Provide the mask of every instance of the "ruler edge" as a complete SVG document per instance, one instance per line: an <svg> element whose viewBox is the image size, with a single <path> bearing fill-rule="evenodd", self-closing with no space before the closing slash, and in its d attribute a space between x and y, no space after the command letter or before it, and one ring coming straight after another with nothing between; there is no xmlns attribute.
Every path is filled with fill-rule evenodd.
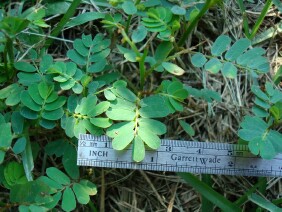
<svg viewBox="0 0 282 212"><path fill-rule="evenodd" d="M220 149L235 150L239 149L242 151L249 151L248 145L240 144L234 144L217 142L213 142L193 141L181 140L167 139L160 139L161 141L161 146L165 146L164 142L169 142L182 143L187 144L182 146L185 147L190 147L197 148L195 147L203 148L207 148L208 145L216 145L222 148L217 148ZM111 138L106 135L97 136L90 134L81 134L80 132L79 136L79 140L93 141L102 142L111 142L112 140L112 138ZM189 145L189 144L193 144L194 145ZM154 151L158 151L156 150L151 150ZM255 154L254 157L256 157Z"/></svg>

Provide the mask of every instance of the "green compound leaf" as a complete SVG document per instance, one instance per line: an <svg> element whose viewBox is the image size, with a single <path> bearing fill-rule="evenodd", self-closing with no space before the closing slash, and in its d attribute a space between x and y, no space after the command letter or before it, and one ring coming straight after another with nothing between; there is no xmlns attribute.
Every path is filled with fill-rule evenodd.
<svg viewBox="0 0 282 212"><path fill-rule="evenodd" d="M32 98L35 103L39 105L43 105L44 101L44 100L39 93L38 86L37 84L33 84L29 86L28 89L28 93L31 98Z"/></svg>
<svg viewBox="0 0 282 212"><path fill-rule="evenodd" d="M162 62L162 67L167 71L172 74L179 76L184 74L186 72L183 69L176 65L172 63L168 62Z"/></svg>
<svg viewBox="0 0 282 212"><path fill-rule="evenodd" d="M72 27L76 26L81 25L90 21L95 21L93 20L101 19L105 17L105 15L104 13L96 12L87 12L83 13L70 20L66 25L66 27Z"/></svg>
<svg viewBox="0 0 282 212"><path fill-rule="evenodd" d="M71 211L75 209L76 207L76 203L75 196L72 189L69 187L68 187L64 190L62 200L62 209L65 211Z"/></svg>
<svg viewBox="0 0 282 212"><path fill-rule="evenodd" d="M120 130L117 136L116 135L112 141L112 145L113 149L119 150L123 150L125 148L131 143L134 138L134 132L135 131L131 130L125 132L124 129Z"/></svg>
<svg viewBox="0 0 282 212"><path fill-rule="evenodd" d="M162 42L157 46L154 57L157 63L158 61L159 63L164 61L168 56L173 47L173 44L171 42L165 41L163 42Z"/></svg>
<svg viewBox="0 0 282 212"><path fill-rule="evenodd" d="M257 47L253 48L250 47L251 43L249 39L243 38L238 40L229 48L231 42L231 38L225 35L220 35L216 40L212 46L211 51L212 56L205 56L201 53L196 53L191 59L192 64L196 67L201 68L212 73L218 73L221 69L223 76L230 78L236 78L238 70L243 71L248 71L251 75L261 74L269 72L270 68L269 61L261 55L265 54L265 50L261 48ZM207 63L206 58L210 58Z"/></svg>
<svg viewBox="0 0 282 212"><path fill-rule="evenodd" d="M70 183L70 178L61 171L58 169L54 167L51 167L46 169L46 173L49 178L60 184L65 185L69 185Z"/></svg>
<svg viewBox="0 0 282 212"><path fill-rule="evenodd" d="M169 9L162 7L158 7L156 8L150 8L147 13L147 17L143 17L141 23L146 27L148 31L152 32L156 32L163 33L158 35L158 37L163 40L169 40L169 37L172 32L172 13ZM168 35L166 35L164 37L164 33Z"/></svg>
<svg viewBox="0 0 282 212"><path fill-rule="evenodd" d="M80 204L87 204L90 200L90 198L86 188L82 185L78 183L74 183L73 188L73 190L76 196L77 200Z"/></svg>
<svg viewBox="0 0 282 212"><path fill-rule="evenodd" d="M17 140L14 145L13 147L13 151L15 154L19 154L23 152L25 150L26 146L26 138L24 137L22 137L18 139Z"/></svg>
<svg viewBox="0 0 282 212"><path fill-rule="evenodd" d="M134 129L134 122L130 121L132 122L122 122L115 124L114 124L110 127L108 128L107 132L107 136L111 137L112 138L113 138L120 134L123 134Z"/></svg>
<svg viewBox="0 0 282 212"><path fill-rule="evenodd" d="M20 97L21 91L24 89L18 83L14 83L0 90L0 99L6 99L5 104L8 106L12 106L17 105L20 101Z"/></svg>
<svg viewBox="0 0 282 212"><path fill-rule="evenodd" d="M43 99L47 99L52 92L53 91L53 87L51 86L47 86L49 85L45 82L42 82L38 84L38 90L40 95Z"/></svg>
<svg viewBox="0 0 282 212"><path fill-rule="evenodd" d="M19 111L16 111L12 113L11 120L12 128L14 133L17 134L21 134L23 132L24 124L24 118L21 116Z"/></svg>
<svg viewBox="0 0 282 212"><path fill-rule="evenodd" d="M247 38L244 38L237 40L226 53L225 55L225 59L231 61L233 61L237 59L251 44L250 40L246 39Z"/></svg>
<svg viewBox="0 0 282 212"><path fill-rule="evenodd" d="M132 1L126 1L122 4L122 8L126 14L131 15L135 14L137 13L137 9L135 5Z"/></svg>
<svg viewBox="0 0 282 212"><path fill-rule="evenodd" d="M262 158L266 159L270 159L274 158L276 154L282 152L282 150L281 146L279 142L282 138L282 134L276 131L272 130L268 130L268 125L261 119L257 117L254 117L246 116L242 123L240 125L242 129L239 130L238 134L240 138L244 140L249 142L249 147L251 152L256 155L260 154Z"/></svg>
<svg viewBox="0 0 282 212"><path fill-rule="evenodd" d="M241 65L245 65L245 67L249 63L253 61L258 59L258 57L263 55L264 53L265 55L265 50L261 48L257 47L256 47L254 48L253 48L247 51L243 54L238 57L236 61L237 61L237 63Z"/></svg>
<svg viewBox="0 0 282 212"><path fill-rule="evenodd" d="M232 79L236 77L237 75L237 69L232 63L228 62L226 64L225 62L222 68L222 72L223 76L227 77L228 78L232 78Z"/></svg>
<svg viewBox="0 0 282 212"><path fill-rule="evenodd" d="M29 109L30 108L24 107L22 107L20 111L20 114L25 118L33 120L38 119L39 117L37 113L37 112L34 111Z"/></svg>
<svg viewBox="0 0 282 212"><path fill-rule="evenodd" d="M50 190L49 186L42 182L37 180L35 181L27 182L23 184L18 184L12 187L10 193L10 199L12 203L22 203L24 202L29 204L33 204L35 203L40 205L50 201L51 199L49 194Z"/></svg>
<svg viewBox="0 0 282 212"><path fill-rule="evenodd" d="M185 8L183 8L177 5L175 5L171 8L171 12L176 15L185 15L186 13L186 12Z"/></svg>
<svg viewBox="0 0 282 212"><path fill-rule="evenodd" d="M54 121L60 119L64 114L63 108L58 108L58 109L51 111L43 111L42 113L42 117L47 120Z"/></svg>
<svg viewBox="0 0 282 212"><path fill-rule="evenodd" d="M165 104L169 111L169 113L173 113L176 111L183 111L183 106L182 104L189 94L187 90L182 83L178 81L174 81L164 80L161 85L162 92L160 94L163 98L165 102Z"/></svg>
<svg viewBox="0 0 282 212"><path fill-rule="evenodd" d="M90 113L90 111L94 110L93 107L94 106L96 105L97 101L97 97L95 96L90 95L86 97L83 97L80 102L76 107L75 109L75 113L80 113L85 115Z"/></svg>
<svg viewBox="0 0 282 212"><path fill-rule="evenodd" d="M147 97L146 97L140 101L140 104L141 108L139 111L141 117L146 118L159 118L167 116L170 112L168 108L165 103L164 99L161 96L155 95Z"/></svg>
<svg viewBox="0 0 282 212"><path fill-rule="evenodd" d="M164 124L159 121L152 119L144 118L140 118L138 123L140 127L150 129L153 133L157 135L161 135L166 133L166 125Z"/></svg>
<svg viewBox="0 0 282 212"><path fill-rule="evenodd" d="M214 74L218 73L221 69L222 68L222 64L217 58L213 58L209 60L205 65L205 70L206 70Z"/></svg>
<svg viewBox="0 0 282 212"><path fill-rule="evenodd" d="M63 156L62 161L64 168L65 169L67 174L73 179L78 179L79 177L79 168L76 164L77 154L76 148L73 146L69 144L68 144L65 149Z"/></svg>
<svg viewBox="0 0 282 212"><path fill-rule="evenodd" d="M19 184L23 184L27 182L27 177L26 179L24 170L23 165L14 161L12 161L7 164L4 169L4 177L6 181L9 188L13 187L15 185Z"/></svg>
<svg viewBox="0 0 282 212"><path fill-rule="evenodd" d="M38 111L37 112L41 110L41 106L34 102L30 95L29 95L28 91L22 91L21 96L21 101L25 106L34 111Z"/></svg>
<svg viewBox="0 0 282 212"><path fill-rule="evenodd" d="M101 102L97 105L97 97L93 95L89 95L81 99L78 97L73 96L68 99L68 106L67 104L68 112L68 117L62 117L62 126L65 130L67 136L72 137L74 136L78 138L80 133L85 133L87 131L94 135L101 135L103 132L102 128L95 125L91 123L91 119L93 119L95 124L100 125L98 124L105 126L106 122L95 122L95 119L109 108L110 103L106 101Z"/></svg>
<svg viewBox="0 0 282 212"><path fill-rule="evenodd" d="M193 136L195 135L195 131L194 130L191 126L191 125L182 120L179 120L179 122L181 126L185 131L188 135Z"/></svg>
<svg viewBox="0 0 282 212"><path fill-rule="evenodd" d="M103 113L108 110L108 109L110 106L110 102L104 101L102 102L101 102L98 104L92 109L87 113L90 116L97 116Z"/></svg>
<svg viewBox="0 0 282 212"><path fill-rule="evenodd" d="M265 101L269 101L269 97L262 91L261 90L259 86L252 85L254 86L251 87L251 91L259 98Z"/></svg>
<svg viewBox="0 0 282 212"><path fill-rule="evenodd" d="M112 101L116 99L116 95L115 94L114 95L112 91L108 90L104 90L104 95L107 100Z"/></svg>
<svg viewBox="0 0 282 212"><path fill-rule="evenodd" d="M145 157L145 148L144 143L140 137L140 136L136 135L133 141L133 153L132 157L135 162L139 162L143 160Z"/></svg>
<svg viewBox="0 0 282 212"><path fill-rule="evenodd" d="M41 181L50 187L54 193L58 190L63 189L63 185L62 185L55 181L45 176L40 176L37 180Z"/></svg>
<svg viewBox="0 0 282 212"><path fill-rule="evenodd" d="M113 120L115 120L130 121L134 120L135 116L136 115L134 111L129 110L125 109L116 109L110 108L106 113L107 117Z"/></svg>
<svg viewBox="0 0 282 212"><path fill-rule="evenodd" d="M111 126L113 122L108 118L91 118L90 121L92 124L98 127L105 128L107 128Z"/></svg>
<svg viewBox="0 0 282 212"><path fill-rule="evenodd" d="M148 128L143 126L143 127L140 126L138 130L138 134L142 140L146 143L146 145L152 149L156 150L157 149L160 147L161 141L159 137L155 134Z"/></svg>
<svg viewBox="0 0 282 212"><path fill-rule="evenodd" d="M131 37L133 42L136 43L141 42L146 38L147 34L147 30L143 25L139 25L137 28L137 29L134 30Z"/></svg>
<svg viewBox="0 0 282 212"><path fill-rule="evenodd" d="M52 196L53 200L53 201L45 203L44 206L45 207L49 209L51 209L57 206L59 201L61 200L62 193L60 192L56 193L56 194Z"/></svg>
<svg viewBox="0 0 282 212"><path fill-rule="evenodd" d="M201 53L197 53L193 55L191 59L192 64L196 67L200 67L199 68L203 67L207 60L205 56Z"/></svg>
<svg viewBox="0 0 282 212"><path fill-rule="evenodd" d="M55 64L50 67L47 71L47 73L54 74L53 80L59 82L60 86L63 90L67 90L72 89L75 93L79 94L82 92L83 88L80 81L84 75L80 69L79 70L77 66L75 63L71 62L66 63L60 62L56 62ZM76 89L79 87L81 89Z"/></svg>
<svg viewBox="0 0 282 212"><path fill-rule="evenodd" d="M223 52L225 52L231 43L231 38L225 35L222 35L217 38L212 46L211 51L212 55L217 56L221 56Z"/></svg>
<svg viewBox="0 0 282 212"><path fill-rule="evenodd" d="M131 91L125 87L118 87L114 90L112 90L116 95L117 96L118 96L126 100L131 102L135 102L137 99L136 95Z"/></svg>
<svg viewBox="0 0 282 212"><path fill-rule="evenodd" d="M96 185L91 182L87 180L81 180L80 183L85 188L87 193L89 194L87 195L93 196L91 195L96 195L97 193L97 189Z"/></svg>
<svg viewBox="0 0 282 212"><path fill-rule="evenodd" d="M95 73L103 71L105 67L106 63L106 59L109 54L110 54L110 50L109 48L111 41L108 39L104 39L103 35L101 34L97 34L92 40L91 34L87 36L83 35L81 39L76 39L74 42L74 49L72 49L67 52L67 56L75 63L78 65L82 66L86 71L86 73ZM74 75L74 78L78 81L82 78L81 73L80 76L78 76Z"/></svg>
<svg viewBox="0 0 282 212"><path fill-rule="evenodd" d="M15 63L14 64L15 68L18 70L25 72L29 72L31 73L36 71L36 68L32 65L26 62L17 62Z"/></svg>
<svg viewBox="0 0 282 212"><path fill-rule="evenodd" d="M8 149L11 145L13 136L12 138L11 125L10 123L3 123L1 124L0 125L0 145L1 149ZM0 163L1 164L3 162L5 154L5 152L1 150Z"/></svg>

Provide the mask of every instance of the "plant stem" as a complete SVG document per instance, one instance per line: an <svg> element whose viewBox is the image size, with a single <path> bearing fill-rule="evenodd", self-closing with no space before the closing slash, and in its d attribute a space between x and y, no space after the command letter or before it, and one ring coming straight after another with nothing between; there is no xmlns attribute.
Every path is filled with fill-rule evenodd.
<svg viewBox="0 0 282 212"><path fill-rule="evenodd" d="M145 59L148 53L148 48L145 48L144 52L140 60L139 60L140 76L140 86L141 90L143 90L145 82L145 71L146 73L145 66Z"/></svg>
<svg viewBox="0 0 282 212"><path fill-rule="evenodd" d="M141 56L138 49L135 44L135 43L131 41L124 29L121 27L119 27L119 28L124 39L130 46L136 55L137 57L141 57Z"/></svg>
<svg viewBox="0 0 282 212"><path fill-rule="evenodd" d="M248 39L250 35L249 31L249 28L247 16L245 7L243 3L243 0L237 0L238 2L239 7L243 17L243 26L245 33L245 34Z"/></svg>
<svg viewBox="0 0 282 212"><path fill-rule="evenodd" d="M142 56L139 51L134 42L131 41L126 32L122 27L119 27L121 31L121 33L124 39L130 46L132 50L133 50L137 57L137 61L139 62L140 80L140 86L141 90L143 90L145 82L145 78L149 75L146 74L145 65L145 59L147 55L148 51L148 50L146 47Z"/></svg>
<svg viewBox="0 0 282 212"><path fill-rule="evenodd" d="M10 37L6 36L6 42L4 52L4 63L6 71L6 76L8 79L12 79L14 75L14 69L12 68L14 63L14 56L13 41Z"/></svg>
<svg viewBox="0 0 282 212"><path fill-rule="evenodd" d="M132 16L133 15L129 15L127 21L126 25L125 32L128 33L129 27L131 22Z"/></svg>
<svg viewBox="0 0 282 212"><path fill-rule="evenodd" d="M253 39L257 32L265 17L268 11L272 4L272 0L267 0L267 1L264 6L264 8L263 8L261 13L253 28L251 33L250 34L249 39Z"/></svg>
<svg viewBox="0 0 282 212"><path fill-rule="evenodd" d="M57 37L71 17L74 15L76 9L79 5L81 2L81 0L73 0L69 8L58 24L53 30L51 34L52 37ZM47 48L52 44L53 40L54 39L49 38L46 42L45 47Z"/></svg>
<svg viewBox="0 0 282 212"><path fill-rule="evenodd" d="M218 0L206 0L204 7L202 8L198 14L191 22L181 38L180 39L177 44L177 46L182 47L185 42L192 31L195 27L198 22L201 18L206 12L207 10L215 4L216 4Z"/></svg>

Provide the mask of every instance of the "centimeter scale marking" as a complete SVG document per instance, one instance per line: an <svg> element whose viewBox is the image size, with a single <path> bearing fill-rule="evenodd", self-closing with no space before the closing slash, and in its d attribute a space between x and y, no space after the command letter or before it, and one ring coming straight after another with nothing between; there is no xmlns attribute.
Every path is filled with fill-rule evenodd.
<svg viewBox="0 0 282 212"><path fill-rule="evenodd" d="M159 149L155 151L146 150L145 159L141 162L137 163L132 160L132 150L131 146L124 150L118 151L113 149L111 143L111 139L106 136L94 136L87 134L81 134L78 143L78 152L77 165L82 166L134 169L160 171L183 172L230 175L253 176L257 176L282 177L282 154L278 154L273 160L266 160L251 154L246 145L238 145L222 143L216 143L198 142L174 140L169 140L165 139L161 140L161 145Z"/></svg>

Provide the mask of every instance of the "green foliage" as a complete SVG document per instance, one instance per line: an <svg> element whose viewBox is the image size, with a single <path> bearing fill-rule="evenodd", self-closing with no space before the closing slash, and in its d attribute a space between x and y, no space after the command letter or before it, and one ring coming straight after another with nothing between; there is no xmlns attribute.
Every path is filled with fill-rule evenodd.
<svg viewBox="0 0 282 212"><path fill-rule="evenodd" d="M186 118L190 111L187 107L193 98L200 99L208 102L221 101L221 94L207 88L204 84L192 88L183 76L189 77L187 54L192 55L191 62L196 68L216 74L220 71L224 77L236 78L238 71L244 71L252 77L267 73L269 68L264 49L257 47L252 48L249 40L245 38L232 42L230 36L220 35L211 46L211 55L206 55L202 52L193 51L183 44L192 33L198 21L217 1L213 0L202 1L132 1L126 0L96 1L83 1L82 5L89 4L86 8L98 5L96 9L103 8L103 12L76 12L81 0L72 1L39 1L33 6L28 1L16 2L13 7L7 2L0 3L2 7L0 13L0 184L10 196L9 200L2 202L8 210L35 211L61 210L65 211L80 210L81 204L86 208L91 208L90 199L97 193L97 189L83 169L76 166L77 150L77 139L80 133L90 133L94 135L106 135L112 138L112 147L118 151L132 146L133 150L132 160L136 162L142 161L146 155L146 150L155 150L159 148L162 136L166 136L168 120L177 117L181 128L190 136L195 136L195 132ZM278 130L282 117L282 102L281 91L266 82L266 92L261 91L259 87L252 86L252 92L256 96L252 110L255 116L246 116L238 133L242 140L247 141L252 152L268 159L281 152L281 134ZM235 206L206 186L190 178L194 182L193 186L201 192L208 199L221 208L229 209ZM282 74L278 70L274 82L278 84ZM88 34L79 35L78 26ZM66 34L70 40L74 34L76 39L72 41L65 39ZM58 38L60 31L68 32ZM58 14L64 14L58 23ZM274 2L279 9L281 4ZM61 52L63 46L68 48ZM250 199L259 204L256 200Z"/></svg>
<svg viewBox="0 0 282 212"><path fill-rule="evenodd" d="M108 128L107 135L113 139L113 148L119 150L126 148L133 141L133 160L138 162L144 159L145 155L145 144L152 149L157 149L160 145L160 139L158 136L166 133L166 126L153 118L159 118L167 116L170 112L163 97L159 95L154 95L140 99L133 93L125 87L127 85L122 81L117 81L108 92L106 97L111 103L109 110L106 113L107 117L115 121L123 121L118 123L117 123Z"/></svg>
<svg viewBox="0 0 282 212"><path fill-rule="evenodd" d="M99 123L101 122L96 122L98 118L97 117L106 111L110 107L110 103L106 101L101 102L97 104L97 97L93 95L89 95L81 99L73 96L68 99L67 111L67 115L63 117L62 122L62 126L65 130L66 134L67 135L72 138L74 136L78 138L80 133L85 133L88 131L95 135L101 135L103 131L102 132L102 128L110 127L111 123L110 119L104 118L99 118L107 122Z"/></svg>
<svg viewBox="0 0 282 212"><path fill-rule="evenodd" d="M0 134L1 132L0 141L0 163L3 163L6 152L9 148L11 144L12 140L11 123L7 122L9 123L6 122L4 117L1 113L0 115Z"/></svg>
<svg viewBox="0 0 282 212"><path fill-rule="evenodd" d="M39 119L39 123L43 128L51 129L55 127L56 123L54 122L62 117L64 113L62 106L65 104L66 100L65 98L61 96L59 97L55 91L54 93L54 86L49 86L46 82L42 82L38 84L33 84L28 87L28 90L21 91L21 103L25 106L20 109L21 115L25 118L34 120L35 119Z"/></svg>
<svg viewBox="0 0 282 212"><path fill-rule="evenodd" d="M47 73L54 74L53 80L60 83L60 85L61 89L66 90L72 89L74 93L79 94L83 91L83 87L81 84L81 80L83 76L83 72L79 69L78 69L76 64L72 62L65 63L61 62L56 62L55 64L50 67L47 71Z"/></svg>
<svg viewBox="0 0 282 212"><path fill-rule="evenodd" d="M159 34L158 36L160 39L169 41L172 37L174 32L180 28L180 25L178 21L178 17L174 17L172 13L169 9L162 7L159 7L155 8L150 8L147 12L147 17L143 17L141 23L146 27L148 31L153 32L158 32Z"/></svg>
<svg viewBox="0 0 282 212"><path fill-rule="evenodd" d="M221 71L222 75L228 78L236 78L237 76L238 69L249 71L252 75L257 76L257 74L267 73L269 70L269 63L267 59L261 55L265 54L265 50L258 47L250 48L251 43L249 39L243 38L237 40L234 44L230 46L232 40L226 35L220 35L213 44L211 48L211 56L206 56L200 52L196 53L192 56L191 61L194 66L210 72L215 74Z"/></svg>
<svg viewBox="0 0 282 212"><path fill-rule="evenodd" d="M257 86L252 86L252 91L256 97L255 96L254 105L252 109L255 116L254 117L246 116L244 120L241 124L241 128L238 133L241 139L249 142L248 144L250 149L252 153L256 155L260 154L262 158L269 159L274 158L277 154L282 152L282 147L280 142L282 138L282 134L275 130L275 127L281 123L282 117L282 92L276 89L268 82L265 84L266 92L264 92Z"/></svg>
<svg viewBox="0 0 282 212"><path fill-rule="evenodd" d="M280 208L275 205L269 201L258 195L254 193L252 194L248 197L250 201L254 202L255 203L262 208L266 209L267 211L274 212L278 212L282 210L282 208Z"/></svg>

